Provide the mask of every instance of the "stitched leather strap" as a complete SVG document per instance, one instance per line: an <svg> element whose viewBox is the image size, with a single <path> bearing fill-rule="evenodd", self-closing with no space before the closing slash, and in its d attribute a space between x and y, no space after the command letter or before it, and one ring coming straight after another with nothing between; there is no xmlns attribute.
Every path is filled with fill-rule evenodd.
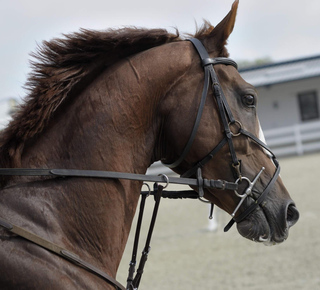
<svg viewBox="0 0 320 290"><path fill-rule="evenodd" d="M89 271L103 279L113 286L118 290L125 290L125 287L123 286L113 278L111 276L85 261L75 254L47 240L42 238L39 236L13 224L7 221L0 217L0 225L11 232L39 246L50 251L51 252L56 254Z"/></svg>
<svg viewBox="0 0 320 290"><path fill-rule="evenodd" d="M162 175L158 176L128 173L105 171L87 170L58 169L33 169L11 168L0 168L0 175L13 176L43 176L70 177L93 178L101 178L120 179L124 179L142 181L152 182L159 183L171 183L175 184L195 186L199 186L199 181L195 178L167 177ZM218 180L213 180L203 179L203 188L213 188L222 189L221 183L224 183L226 189L236 190L238 187L237 183Z"/></svg>
<svg viewBox="0 0 320 290"><path fill-rule="evenodd" d="M196 135L200 123L208 92L210 80L209 76L210 76L209 70L208 67L205 67L205 78L204 85L200 102L195 122L188 141L186 145L179 158L174 162L170 164L164 163L163 164L168 167L171 168L176 168L183 161L190 150Z"/></svg>
<svg viewBox="0 0 320 290"><path fill-rule="evenodd" d="M201 119L206 100L208 93L210 82L211 81L215 89L215 96L217 99L218 104L220 113L226 114L230 121L230 122L234 122L234 119L230 109L226 101L217 76L213 68L214 65L222 64L227 65L233 65L237 70L237 64L233 60L226 58L222 57L214 58L210 58L208 53L200 40L193 38L187 40L192 42L198 53L200 57L202 65L204 69L204 84L199 106L195 122L188 141L183 150L179 158L175 162L171 163L162 163L166 166L170 168L176 168L186 157L190 150L196 135ZM222 118L224 128L227 132L229 127L225 115L223 115ZM233 146L230 135L228 142L233 150ZM235 154L231 154L235 163L237 159ZM214 86L218 84L218 87Z"/></svg>
<svg viewBox="0 0 320 290"><path fill-rule="evenodd" d="M184 178L185 178L193 176L197 171L198 168L201 168L211 160L223 147L227 142L227 138L225 138L221 140L218 145L201 160L198 162L190 169L182 175L180 176Z"/></svg>

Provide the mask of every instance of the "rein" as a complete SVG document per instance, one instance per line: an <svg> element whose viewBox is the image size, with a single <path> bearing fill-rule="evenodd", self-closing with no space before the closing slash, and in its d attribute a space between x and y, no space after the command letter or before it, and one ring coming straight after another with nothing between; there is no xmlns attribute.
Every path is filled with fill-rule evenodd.
<svg viewBox="0 0 320 290"><path fill-rule="evenodd" d="M42 176L63 177L61 178L70 177L95 178L110 179L123 179L140 181L162 183L166 183L167 185L170 183L184 185L197 186L201 192L203 188L211 188L222 189L235 190L239 187L233 182L229 182L222 180L207 179L203 179L201 175L201 171L198 172L197 178L184 178L172 177L170 178L163 174L158 176L150 175L117 172L107 171L85 170L61 169L34 169L12 168L0 168L0 175L5 176Z"/></svg>
<svg viewBox="0 0 320 290"><path fill-rule="evenodd" d="M50 176L54 178L64 178L68 177L81 178L124 179L148 182L154 182L154 191L142 192L138 221L127 283L127 289L113 278L82 259L73 253L11 223L0 217L0 226L48 250L93 273L106 281L118 290L134 290L138 289L143 271L150 249L150 244L160 202L161 197L172 198L198 198L203 201L204 189L208 188L222 190L232 190L241 200L232 214L232 219L225 228L225 231L229 230L234 223L242 221L262 203L274 184L280 172L280 168L275 156L267 146L260 140L249 132L243 129L241 123L235 120L225 97L214 68L217 64L231 65L237 69L237 65L233 60L222 57L211 59L200 41L196 39L190 39L200 56L205 75L204 86L195 122L188 141L180 156L175 162L165 165L171 168L179 166L190 150L197 133L211 82L224 130L224 137L213 150L208 153L202 160L196 162L194 166L178 178L161 175L157 176L138 174L105 171L60 169L33 169L11 168L0 168L0 176ZM253 181L241 175L241 163L236 154L233 143L232 138L240 135L244 135L267 151L270 155L276 167L275 173L266 187L256 200L237 217L236 213L244 201L249 196L253 199L252 192L258 193L253 188L264 168L257 174ZM202 167L212 159L226 144L228 144L232 160L231 167L237 178L235 182L202 178ZM134 277L136 262L137 251L144 208L146 199L149 194L153 194L155 198L155 205L146 242L137 271L136 276ZM197 187L198 191L162 191L170 183ZM247 181L248 187L242 195L237 192L239 183ZM233 132L231 128L238 127L238 132ZM212 203L210 217L214 207ZM165 186L158 185L165 182Z"/></svg>
<svg viewBox="0 0 320 290"><path fill-rule="evenodd" d="M197 172L197 178L183 178L169 177L163 174L158 176L129 173L103 171L85 170L51 169L34 169L12 168L0 168L0 175L5 176L48 176L62 178L70 177L81 178L118 179L124 179L140 181L154 182L154 191L141 192L142 197L141 200L140 209L133 251L126 288L109 275L105 273L89 263L83 260L75 254L57 245L7 221L0 216L0 226L23 238L48 250L93 273L97 276L105 280L112 285L118 290L133 290L138 288L150 248L150 244L161 197L174 199L183 198L188 198L195 199L203 197L204 188L213 188L223 190L238 190L238 184L233 182L229 182L222 180L213 180L203 179L201 173L201 168ZM155 198L155 206L146 242L136 275L133 279L136 263L136 258L145 201L150 194L153 194ZM198 192L192 190L182 191L163 191L170 183L183 185L198 186ZM158 185L158 183L165 183L165 186Z"/></svg>

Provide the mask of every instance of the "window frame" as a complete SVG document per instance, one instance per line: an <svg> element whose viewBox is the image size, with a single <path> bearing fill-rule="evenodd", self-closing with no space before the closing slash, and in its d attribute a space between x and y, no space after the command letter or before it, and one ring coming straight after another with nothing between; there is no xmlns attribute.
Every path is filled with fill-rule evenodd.
<svg viewBox="0 0 320 290"><path fill-rule="evenodd" d="M320 118L319 111L319 105L318 94L316 90L311 90L313 91L308 91L302 92L298 94L298 100L300 115L300 120L303 122L315 120L317 120ZM307 97L311 99L309 100L302 100ZM306 103L310 102L309 103L309 104ZM312 114L309 113L312 112ZM309 109L312 108L311 110Z"/></svg>

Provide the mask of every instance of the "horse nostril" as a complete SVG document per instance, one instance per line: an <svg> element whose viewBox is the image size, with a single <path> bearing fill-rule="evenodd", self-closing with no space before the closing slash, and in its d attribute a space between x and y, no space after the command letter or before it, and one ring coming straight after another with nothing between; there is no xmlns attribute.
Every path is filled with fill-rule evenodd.
<svg viewBox="0 0 320 290"><path fill-rule="evenodd" d="M294 204L289 204L287 211L287 221L288 227L291 227L298 221L299 217L299 212L296 208Z"/></svg>

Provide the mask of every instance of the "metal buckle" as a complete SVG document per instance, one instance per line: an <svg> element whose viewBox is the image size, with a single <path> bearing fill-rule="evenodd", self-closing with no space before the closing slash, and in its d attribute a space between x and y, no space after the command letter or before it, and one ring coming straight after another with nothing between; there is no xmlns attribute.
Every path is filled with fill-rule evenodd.
<svg viewBox="0 0 320 290"><path fill-rule="evenodd" d="M206 203L211 203L210 201L206 200L203 198L204 194L203 181L202 175L202 171L201 168L198 168L197 171L198 188L198 196L199 194L198 198L201 202Z"/></svg>
<svg viewBox="0 0 320 290"><path fill-rule="evenodd" d="M233 163L232 162L232 167L234 168L236 175L237 176L239 181L241 182L243 177L242 176L240 167L241 165L240 161L239 159L237 164Z"/></svg>

